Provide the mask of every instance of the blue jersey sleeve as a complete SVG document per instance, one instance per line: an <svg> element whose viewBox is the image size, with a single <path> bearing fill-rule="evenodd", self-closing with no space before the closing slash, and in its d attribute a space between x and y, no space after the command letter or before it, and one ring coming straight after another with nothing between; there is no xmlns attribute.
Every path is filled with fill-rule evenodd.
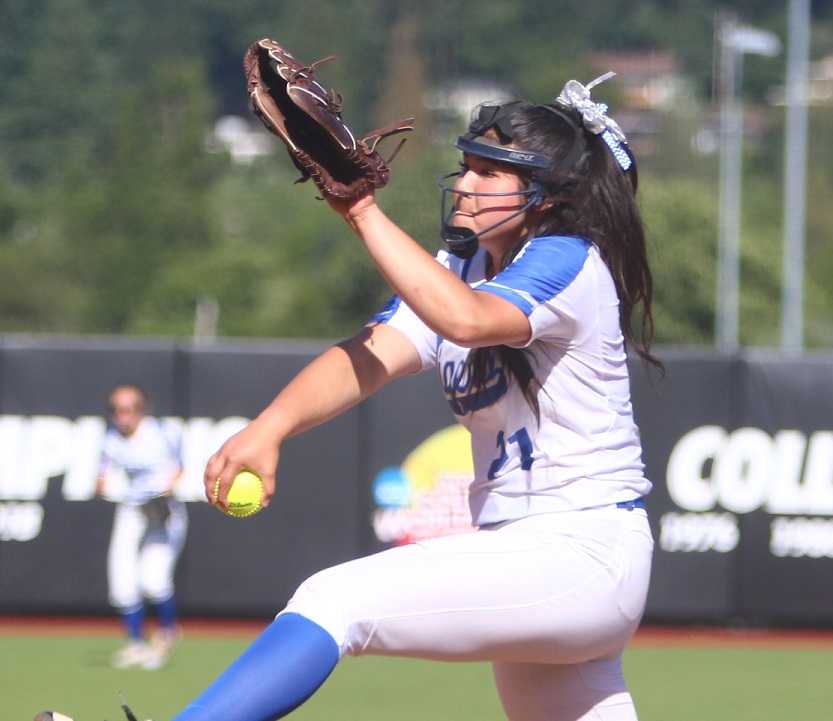
<svg viewBox="0 0 833 721"><path fill-rule="evenodd" d="M394 295L379 312L370 319L369 324L384 324L397 329L409 340L414 347L420 359L423 370L436 366L437 336L412 310L398 295Z"/></svg>
<svg viewBox="0 0 833 721"><path fill-rule="evenodd" d="M554 236L533 239L510 265L492 279L478 286L478 290L487 291L504 298L518 307L528 316L538 304L551 300L567 288L579 274L588 256L589 242L575 237Z"/></svg>
<svg viewBox="0 0 833 721"><path fill-rule="evenodd" d="M515 305L529 318L533 333L530 341L544 335L569 336L571 323L575 320L572 303L566 301L566 295L585 267L591 243L581 238L568 236L548 236L534 239L525 246L511 264L493 278L477 286L477 290L494 294Z"/></svg>
<svg viewBox="0 0 833 721"><path fill-rule="evenodd" d="M423 369L435 367L437 363L437 350L441 341L436 333L425 324L407 304L398 295L394 295L387 302L370 320L371 324L382 323L397 329L407 337L414 346L420 358ZM446 267L465 281L472 268L472 263L452 256L444 250L440 250L436 256L436 261Z"/></svg>

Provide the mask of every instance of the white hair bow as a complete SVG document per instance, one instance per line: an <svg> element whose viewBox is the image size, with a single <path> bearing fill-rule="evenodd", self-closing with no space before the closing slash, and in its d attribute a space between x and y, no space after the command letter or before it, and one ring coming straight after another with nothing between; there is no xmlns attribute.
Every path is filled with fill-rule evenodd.
<svg viewBox="0 0 833 721"><path fill-rule="evenodd" d="M589 82L586 86L574 79L567 81L555 102L562 106L576 110L582 118L584 128L595 135L601 135L613 153L617 161L624 171L628 170L632 164L632 157L620 146L627 141L626 136L617 123L607 115L608 105L595 102L590 97L590 90L597 85L615 76L615 72L610 71Z"/></svg>

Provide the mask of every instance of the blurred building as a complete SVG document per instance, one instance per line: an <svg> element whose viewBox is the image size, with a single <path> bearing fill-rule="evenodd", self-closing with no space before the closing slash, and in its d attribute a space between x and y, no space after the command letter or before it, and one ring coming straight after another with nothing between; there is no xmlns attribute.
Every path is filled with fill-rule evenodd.
<svg viewBox="0 0 833 721"><path fill-rule="evenodd" d="M469 78L456 80L431 89L424 97L423 102L426 108L432 112L434 121L432 139L444 145L451 134L462 131L468 124L473 108L484 102L502 103L516 97L509 87L492 82Z"/></svg>
<svg viewBox="0 0 833 721"><path fill-rule="evenodd" d="M809 64L808 93L808 105L813 106L833 105L833 54L831 54ZM785 90L783 86L777 86L770 95L769 99L772 104L779 105L785 105Z"/></svg>
<svg viewBox="0 0 833 721"><path fill-rule="evenodd" d="M811 64L809 88L809 98L810 104L826 105L833 104L833 53Z"/></svg>
<svg viewBox="0 0 833 721"><path fill-rule="evenodd" d="M598 75L611 70L617 73L615 80L618 97L615 118L628 137L629 143L639 157L646 158L657 152L662 117L683 107L690 106L694 99L694 84L684 71L675 55L666 51L653 50L637 52L603 52L591 54L588 58L588 64Z"/></svg>
<svg viewBox="0 0 833 721"><path fill-rule="evenodd" d="M683 99L690 95L692 90L690 81L684 75L676 57L670 52L654 50L646 52L623 52L595 53L589 56L588 61L591 67L600 73L612 70L617 73L617 81L625 106L631 110L652 111L670 110Z"/></svg>
<svg viewBox="0 0 833 721"><path fill-rule="evenodd" d="M232 115L228 115L218 118L209 136L207 143L208 149L213 152L228 152L234 163L250 163L256 158L271 154L274 150L274 140L260 124L253 124L243 117Z"/></svg>

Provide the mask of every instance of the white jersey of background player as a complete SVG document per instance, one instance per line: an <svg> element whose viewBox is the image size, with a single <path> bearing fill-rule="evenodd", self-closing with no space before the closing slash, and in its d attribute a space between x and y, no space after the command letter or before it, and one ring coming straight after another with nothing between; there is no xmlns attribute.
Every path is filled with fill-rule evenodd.
<svg viewBox="0 0 833 721"><path fill-rule="evenodd" d="M99 475L104 481L105 493L122 503L129 505L141 505L156 497L169 494L174 480L179 476L182 470L180 438L173 428L163 426L157 418L150 416L143 416L130 436L125 436L115 425L107 430L102 449Z"/></svg>
<svg viewBox="0 0 833 721"><path fill-rule="evenodd" d="M161 667L167 660L179 636L174 591L174 568L188 529L185 505L170 494L182 471L180 440L171 428L165 428L156 418L146 415L147 398L143 390L133 385L120 385L110 393L111 425L104 438L97 486L100 494L117 502L108 553L108 585L111 604L119 611L127 633L127 644L113 655L113 665L120 668L139 666L149 670ZM145 637L144 622L146 600L154 607L159 621L160 631L148 642Z"/></svg>
<svg viewBox="0 0 833 721"><path fill-rule="evenodd" d="M227 441L209 461L203 478L207 497L223 508L233 476L244 466L262 476L267 502L275 490L275 472L283 440L332 418L400 376L436 365L452 406L471 430L476 473L470 501L477 531L401 546L320 571L303 583L270 627L174 721L266 721L284 716L316 690L344 655L397 655L451 661L490 661L505 713L511 721L633 721L637 715L621 669L621 655L644 611L653 545L643 498L651 486L643 477L638 434L631 415L624 345L651 362L651 278L636 200L636 167L620 130L582 84L570 80L555 103L542 106L522 101L480 107L457 147L463 151L463 166L443 192L443 238L459 261L441 253L440 264L380 209L372 195L328 203L345 218L399 299L358 335L326 351L303 369L247 427ZM639 332L632 327L635 315L643 320Z"/></svg>

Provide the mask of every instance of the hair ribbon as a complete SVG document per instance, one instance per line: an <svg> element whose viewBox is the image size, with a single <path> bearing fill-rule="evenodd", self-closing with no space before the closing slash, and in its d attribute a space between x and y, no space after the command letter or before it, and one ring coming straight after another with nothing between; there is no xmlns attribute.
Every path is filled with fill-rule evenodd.
<svg viewBox="0 0 833 721"><path fill-rule="evenodd" d="M584 128L592 134L601 135L616 159L622 170L627 171L633 164L632 158L622 145L627 143L626 136L617 123L607 115L608 108L606 104L593 101L590 94L590 90L597 85L615 76L615 72L609 71L585 85L574 79L567 81L555 102L563 107L573 109L580 115Z"/></svg>

